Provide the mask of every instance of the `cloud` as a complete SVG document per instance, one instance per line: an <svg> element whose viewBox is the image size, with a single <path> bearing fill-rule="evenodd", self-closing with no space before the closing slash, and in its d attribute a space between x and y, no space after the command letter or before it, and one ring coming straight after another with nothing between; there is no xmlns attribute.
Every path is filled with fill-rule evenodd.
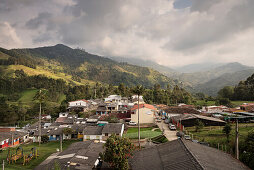
<svg viewBox="0 0 254 170"><path fill-rule="evenodd" d="M17 35L15 29L7 22L2 22L4 23L0 23L0 35L1 39L0 40L0 44L3 46L1 47L5 47L12 46L21 47L22 43L22 42Z"/></svg>
<svg viewBox="0 0 254 170"><path fill-rule="evenodd" d="M3 42L0 42L0 46L11 48L22 47L35 47L39 45L50 45L56 43L62 43L75 47L79 46L90 52L106 56L115 56L139 58L155 61L164 65L176 66L194 63L209 62L214 62L214 58L218 62L223 62L238 61L254 65L253 55L254 51L250 45L254 40L252 35L254 26L254 0L230 0L226 1L214 0L133 0L75 0L71 1L49 0L42 1L38 0L22 0L18 1L10 0L2 0L4 5L0 7L0 23L7 22L14 32L11 36L7 33L8 37L12 37L9 41L17 41L7 45ZM244 57L244 61L240 59Z"/></svg>

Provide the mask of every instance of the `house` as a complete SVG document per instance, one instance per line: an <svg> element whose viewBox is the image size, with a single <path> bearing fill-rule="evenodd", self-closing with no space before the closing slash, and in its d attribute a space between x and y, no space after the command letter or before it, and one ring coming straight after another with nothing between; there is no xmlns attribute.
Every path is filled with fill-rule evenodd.
<svg viewBox="0 0 254 170"><path fill-rule="evenodd" d="M17 131L12 131L8 132L0 132L0 149L3 148L9 147L11 146L15 146L22 143L27 142L29 139L28 133Z"/></svg>
<svg viewBox="0 0 254 170"><path fill-rule="evenodd" d="M63 117L67 117L69 113L67 112L60 112L59 114L59 118Z"/></svg>
<svg viewBox="0 0 254 170"><path fill-rule="evenodd" d="M173 141L172 141L161 144L140 150L135 152L133 157L129 161L130 169L135 170L144 170L151 169L162 170L166 169L175 170L185 169L192 170L204 170L202 169L211 170L217 169L230 170L248 170L249 168L242 163L231 156L231 155L214 148L203 145L187 140L178 139Z"/></svg>
<svg viewBox="0 0 254 170"><path fill-rule="evenodd" d="M138 98L139 98L139 104L145 104L144 99L143 101L143 96L140 96L138 97L138 95L133 95L131 98L132 103L137 104L138 104Z"/></svg>
<svg viewBox="0 0 254 170"><path fill-rule="evenodd" d="M207 107L202 107L202 112L207 113L221 113L225 111L223 110L229 109L225 106L205 106Z"/></svg>
<svg viewBox="0 0 254 170"><path fill-rule="evenodd" d="M80 99L82 100L78 100L69 102L68 101L69 107L74 107L81 106L88 107L88 101L84 99Z"/></svg>
<svg viewBox="0 0 254 170"><path fill-rule="evenodd" d="M44 123L43 128L46 129L50 127L52 123Z"/></svg>
<svg viewBox="0 0 254 170"><path fill-rule="evenodd" d="M240 105L240 109L244 111L249 112L254 110L254 103L243 103L243 105Z"/></svg>
<svg viewBox="0 0 254 170"><path fill-rule="evenodd" d="M143 123L155 123L155 115L157 111L157 110L153 105L145 104L140 104L139 107L140 121L141 125ZM138 105L134 105L130 110L131 112L131 121L136 122L137 124L138 120Z"/></svg>
<svg viewBox="0 0 254 170"><path fill-rule="evenodd" d="M205 126L223 126L227 123L226 122L217 118L205 116L200 115L196 114L181 114L183 115L171 117L173 123L178 124L176 125L180 124L184 126L184 127L188 127L195 126L196 121L198 120L204 123Z"/></svg>
<svg viewBox="0 0 254 170"><path fill-rule="evenodd" d="M51 115L49 115L43 114L41 117L41 119L46 120L50 120L51 119Z"/></svg>
<svg viewBox="0 0 254 170"><path fill-rule="evenodd" d="M104 102L107 103L112 103L121 102L121 96L117 95L111 95L106 98L104 98Z"/></svg>
<svg viewBox="0 0 254 170"><path fill-rule="evenodd" d="M120 123L108 123L103 127L102 132L102 139L105 140L110 136L113 134L115 134L122 137L124 130L124 124Z"/></svg>
<svg viewBox="0 0 254 170"><path fill-rule="evenodd" d="M98 140L102 140L102 132L103 126L89 126L85 127L85 128L83 132L84 137L83 138L84 142L86 140L93 140L97 139Z"/></svg>
<svg viewBox="0 0 254 170"><path fill-rule="evenodd" d="M34 170L56 169L56 164L59 165L59 169L64 170L71 169L82 169L87 170L94 169L96 162L98 162L99 153L104 151L103 150L103 143L96 143L92 141L87 141L83 142L77 142L70 145L67 149L62 152L57 153L52 159L47 159L38 166L34 168L36 169Z"/></svg>

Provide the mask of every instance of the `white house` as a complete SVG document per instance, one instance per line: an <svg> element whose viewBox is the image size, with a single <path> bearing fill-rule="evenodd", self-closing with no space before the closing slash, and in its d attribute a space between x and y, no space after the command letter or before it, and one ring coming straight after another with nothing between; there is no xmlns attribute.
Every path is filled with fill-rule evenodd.
<svg viewBox="0 0 254 170"><path fill-rule="evenodd" d="M111 95L106 98L104 98L104 100L106 103L110 103L121 102L121 96L117 95Z"/></svg>
<svg viewBox="0 0 254 170"><path fill-rule="evenodd" d="M83 132L83 138L84 142L86 140L102 140L102 132L103 126L89 126L85 127L85 128Z"/></svg>
<svg viewBox="0 0 254 170"><path fill-rule="evenodd" d="M63 112L59 113L59 118L62 117L66 117L67 119L68 113L66 112Z"/></svg>
<svg viewBox="0 0 254 170"><path fill-rule="evenodd" d="M155 119L157 110L153 105L145 104L140 104L139 107L139 112L140 116L139 117L140 123L155 123ZM138 105L134 105L131 109L131 121L132 121L137 123L138 121Z"/></svg>
<svg viewBox="0 0 254 170"><path fill-rule="evenodd" d="M105 140L113 134L115 134L121 137L122 137L124 130L124 124L122 123L109 123L105 125L102 131L102 139Z"/></svg>
<svg viewBox="0 0 254 170"><path fill-rule="evenodd" d="M69 102L69 107L75 107L79 106L88 107L88 101L83 99L79 100Z"/></svg>
<svg viewBox="0 0 254 170"><path fill-rule="evenodd" d="M224 112L225 108L226 109L228 108L225 106L205 106L207 107L202 107L202 112L209 113L220 113Z"/></svg>

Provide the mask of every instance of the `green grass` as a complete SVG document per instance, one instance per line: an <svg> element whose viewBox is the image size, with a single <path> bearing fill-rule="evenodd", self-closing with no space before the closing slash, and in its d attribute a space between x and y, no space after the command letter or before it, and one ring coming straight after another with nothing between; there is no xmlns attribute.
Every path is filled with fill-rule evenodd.
<svg viewBox="0 0 254 170"><path fill-rule="evenodd" d="M39 89L29 89L27 90L23 90L25 91L21 92L21 96L19 100L17 101L26 102L33 102L33 99L36 94L38 90Z"/></svg>
<svg viewBox="0 0 254 170"><path fill-rule="evenodd" d="M149 128L141 128L140 131L140 135L141 139L148 138L152 138L160 135L163 133L160 130L152 131L153 128L151 127L147 127ZM138 128L129 128L126 134L124 134L124 137L127 137L131 139L137 139L138 137Z"/></svg>
<svg viewBox="0 0 254 170"><path fill-rule="evenodd" d="M62 104L60 103L66 99L66 95L65 94L61 94L61 95L58 100L58 103Z"/></svg>
<svg viewBox="0 0 254 170"><path fill-rule="evenodd" d="M223 126L219 127L218 126L214 127L205 127L199 132L195 132L195 127L189 127L185 128L189 133L193 134L193 138L196 140L203 141L208 143L213 147L217 147L218 143L220 144L227 145L227 148L232 148L234 144L235 134L235 124L232 124L231 127L232 128L229 139L230 142L228 144L227 140L226 135L222 132ZM244 141L249 132L254 131L254 124L249 123L239 123L239 141Z"/></svg>
<svg viewBox="0 0 254 170"><path fill-rule="evenodd" d="M215 101L207 101L207 102L204 100L197 100L196 105L204 106L205 105L210 106L215 105Z"/></svg>
<svg viewBox="0 0 254 170"><path fill-rule="evenodd" d="M254 101L231 101L231 103L237 106L242 105L244 103L254 103Z"/></svg>
<svg viewBox="0 0 254 170"><path fill-rule="evenodd" d="M39 147L38 148L38 143L34 143L27 145L21 145L21 146L23 149L23 153L26 154L30 153L31 149L31 148L35 147L38 149L38 153L39 157L36 159L32 159L28 164L28 165L23 166L23 159L18 160L16 163L17 164L7 164L6 159L6 155L7 157L8 150L4 150L3 152L0 152L0 158L1 164L4 159L6 163L5 169L7 170L26 169L33 169L46 159L49 156L53 153L56 152L56 149L59 148L59 142L49 142L45 144L43 144ZM68 140L63 142L63 150L67 148L69 145L75 142L77 142L77 140ZM15 149L16 148L13 148L13 153Z"/></svg>

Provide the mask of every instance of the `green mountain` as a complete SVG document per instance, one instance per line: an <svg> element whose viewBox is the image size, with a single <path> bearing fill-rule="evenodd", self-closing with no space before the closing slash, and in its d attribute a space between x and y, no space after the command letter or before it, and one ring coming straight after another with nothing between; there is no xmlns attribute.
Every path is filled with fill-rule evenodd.
<svg viewBox="0 0 254 170"><path fill-rule="evenodd" d="M99 82L103 84L109 84L116 85L123 83L128 86L133 86L138 84L142 84L146 87L151 87L155 84L160 84L162 88L167 86L167 84L173 85L174 81L160 73L159 72L147 67L142 67L120 62L114 61L108 58L94 55L79 49L73 49L61 44L53 46L27 49L13 49L9 50L0 48L0 68L1 76L6 78L15 76L15 70L23 70L28 75L44 75L51 78L58 79L62 79L69 83L78 85L87 84L94 84L95 82Z"/></svg>
<svg viewBox="0 0 254 170"><path fill-rule="evenodd" d="M196 92L202 92L208 95L212 96L216 96L219 90L226 86L234 86L238 84L241 81L246 79L254 73L254 69L247 69L249 70L236 71L238 72L230 73L226 73L216 78L212 79L205 83L196 85L194 88Z"/></svg>

